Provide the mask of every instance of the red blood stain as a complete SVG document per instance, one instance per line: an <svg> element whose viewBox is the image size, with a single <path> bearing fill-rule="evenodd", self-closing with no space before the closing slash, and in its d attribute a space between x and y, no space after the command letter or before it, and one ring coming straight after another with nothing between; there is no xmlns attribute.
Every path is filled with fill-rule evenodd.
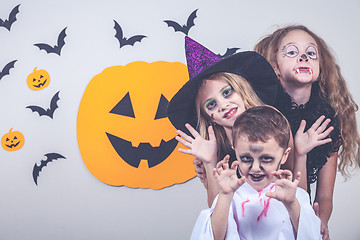
<svg viewBox="0 0 360 240"><path fill-rule="evenodd" d="M250 201L247 197L246 201L245 201L241 203L242 213L242 217L245 217L244 211L244 207L245 203L249 202Z"/></svg>
<svg viewBox="0 0 360 240"><path fill-rule="evenodd" d="M259 222L262 217L266 217L267 215L267 213L268 211L271 198L267 198L269 199L265 199L264 202L264 208L260 215L258 216L257 221Z"/></svg>

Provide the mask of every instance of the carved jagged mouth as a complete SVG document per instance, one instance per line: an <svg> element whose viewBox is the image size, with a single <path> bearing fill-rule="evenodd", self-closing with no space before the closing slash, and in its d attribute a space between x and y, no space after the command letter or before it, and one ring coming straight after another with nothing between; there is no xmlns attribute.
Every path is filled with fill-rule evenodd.
<svg viewBox="0 0 360 240"><path fill-rule="evenodd" d="M47 81L47 78L44 82L37 85L33 85L34 87L39 88L42 86L44 86Z"/></svg>
<svg viewBox="0 0 360 240"><path fill-rule="evenodd" d="M149 168L153 167L159 164L165 160L174 150L178 143L176 139L174 138L166 142L162 140L159 147L153 147L148 143L140 143L138 147L133 147L131 142L118 137L108 133L106 133L113 147L120 157L128 164L138 169L138 167L142 159L147 160Z"/></svg>
<svg viewBox="0 0 360 240"><path fill-rule="evenodd" d="M11 148L18 146L18 144L21 142L18 142L15 144L8 145L4 144L8 147Z"/></svg>

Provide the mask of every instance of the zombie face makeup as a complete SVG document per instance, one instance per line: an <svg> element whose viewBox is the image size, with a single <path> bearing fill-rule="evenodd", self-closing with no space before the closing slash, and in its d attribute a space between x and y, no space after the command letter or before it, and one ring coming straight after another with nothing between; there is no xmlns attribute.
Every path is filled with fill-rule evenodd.
<svg viewBox="0 0 360 240"><path fill-rule="evenodd" d="M235 150L237 159L239 162L239 171L242 176L245 176L246 180L255 190L259 191L263 189L275 180L271 172L278 170L282 164L286 161L290 149L285 150L279 146L279 145L272 136L268 141L264 142L259 141L257 142L250 142L247 136L240 135L236 142Z"/></svg>
<svg viewBox="0 0 360 240"><path fill-rule="evenodd" d="M318 79L320 70L319 63L319 55L316 41L306 32L302 30L294 30L289 32L284 36L279 45L279 50L276 55L277 63L275 70L282 84L286 91L290 90L294 90L302 85L310 85Z"/></svg>

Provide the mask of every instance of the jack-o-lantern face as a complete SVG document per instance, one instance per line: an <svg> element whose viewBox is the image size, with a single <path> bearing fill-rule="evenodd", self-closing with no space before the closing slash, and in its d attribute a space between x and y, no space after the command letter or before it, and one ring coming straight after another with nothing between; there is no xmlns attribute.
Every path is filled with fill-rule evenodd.
<svg viewBox="0 0 360 240"><path fill-rule="evenodd" d="M50 77L47 71L40 69L42 70L37 70L37 68L35 68L33 72L28 75L27 79L27 83L28 87L32 90L41 90L45 88L49 85L50 81Z"/></svg>
<svg viewBox="0 0 360 240"><path fill-rule="evenodd" d="M1 139L1 144L3 148L7 151L15 151L20 149L23 147L25 139L22 133L18 131L12 131L12 127L9 132L3 135L3 136Z"/></svg>
<svg viewBox="0 0 360 240"><path fill-rule="evenodd" d="M175 140L176 130L167 118L166 113L168 102L182 85L188 80L188 74L186 66L180 63L159 62L151 63L141 62L134 62L124 66L109 67L93 78L87 87L80 103L77 120L77 137L81 155L85 164L91 173L102 182L115 186L126 186L134 188L145 188L160 189L175 184L184 182L196 176L192 162L193 157L178 152L179 147L185 148Z"/></svg>

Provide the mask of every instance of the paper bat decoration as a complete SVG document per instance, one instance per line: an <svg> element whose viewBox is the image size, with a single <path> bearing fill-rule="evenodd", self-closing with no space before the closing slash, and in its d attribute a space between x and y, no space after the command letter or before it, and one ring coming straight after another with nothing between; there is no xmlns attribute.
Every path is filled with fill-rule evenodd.
<svg viewBox="0 0 360 240"><path fill-rule="evenodd" d="M62 48L65 44L65 42L64 40L67 35L66 36L66 32L65 32L67 27L65 27L61 32L58 37L57 43L58 44L53 46L55 47L53 47L49 45L44 43L39 43L33 45L37 46L40 50L44 50L48 53L54 53L60 56Z"/></svg>
<svg viewBox="0 0 360 240"><path fill-rule="evenodd" d="M39 174L42 170L48 163L61 158L66 159L65 157L60 154L56 153L48 153L44 155L48 159L44 160L41 160L40 165L39 167L35 162L35 164L33 168L33 179L36 185L37 185L37 180L39 176Z"/></svg>
<svg viewBox="0 0 360 240"><path fill-rule="evenodd" d="M5 66L0 73L0 81L5 75L9 75L9 73L10 69L14 68L14 65L17 60L14 60L12 61L5 65Z"/></svg>
<svg viewBox="0 0 360 240"><path fill-rule="evenodd" d="M219 55L222 59L223 58L227 57L236 53L236 51L240 49L241 48L227 48L226 53L224 55L218 54L218 57Z"/></svg>
<svg viewBox="0 0 360 240"><path fill-rule="evenodd" d="M49 117L53 119L53 116L55 111L58 107L57 103L60 98L59 97L59 92L57 92L52 98L50 104L50 108L49 108L45 110L44 108L37 106L29 106L25 107L28 108L32 110L34 112L36 112L40 115L38 116L42 116L44 115Z"/></svg>
<svg viewBox="0 0 360 240"><path fill-rule="evenodd" d="M12 24L17 20L16 16L18 12L19 14L19 8L20 4L13 8L14 9L10 12L8 20L3 21L5 20L0 19L0 27L4 27L5 28L9 30L7 31L10 31Z"/></svg>
<svg viewBox="0 0 360 240"><path fill-rule="evenodd" d="M197 17L196 14L196 13L198 9L196 9L196 10L192 12L190 16L188 17L187 24L182 26L178 23L174 21L170 20L164 20L165 23L167 23L168 27L173 27L176 33L177 30L178 31L182 32L186 35L188 35L188 33L191 27L195 25L194 23L194 19Z"/></svg>
<svg viewBox="0 0 360 240"><path fill-rule="evenodd" d="M140 35L136 35L129 38L124 37L122 29L118 23L114 20L115 25L114 28L116 31L115 37L118 39L120 46L120 48L126 45L131 45L133 46L136 42L140 42L142 39L147 37L148 36Z"/></svg>

